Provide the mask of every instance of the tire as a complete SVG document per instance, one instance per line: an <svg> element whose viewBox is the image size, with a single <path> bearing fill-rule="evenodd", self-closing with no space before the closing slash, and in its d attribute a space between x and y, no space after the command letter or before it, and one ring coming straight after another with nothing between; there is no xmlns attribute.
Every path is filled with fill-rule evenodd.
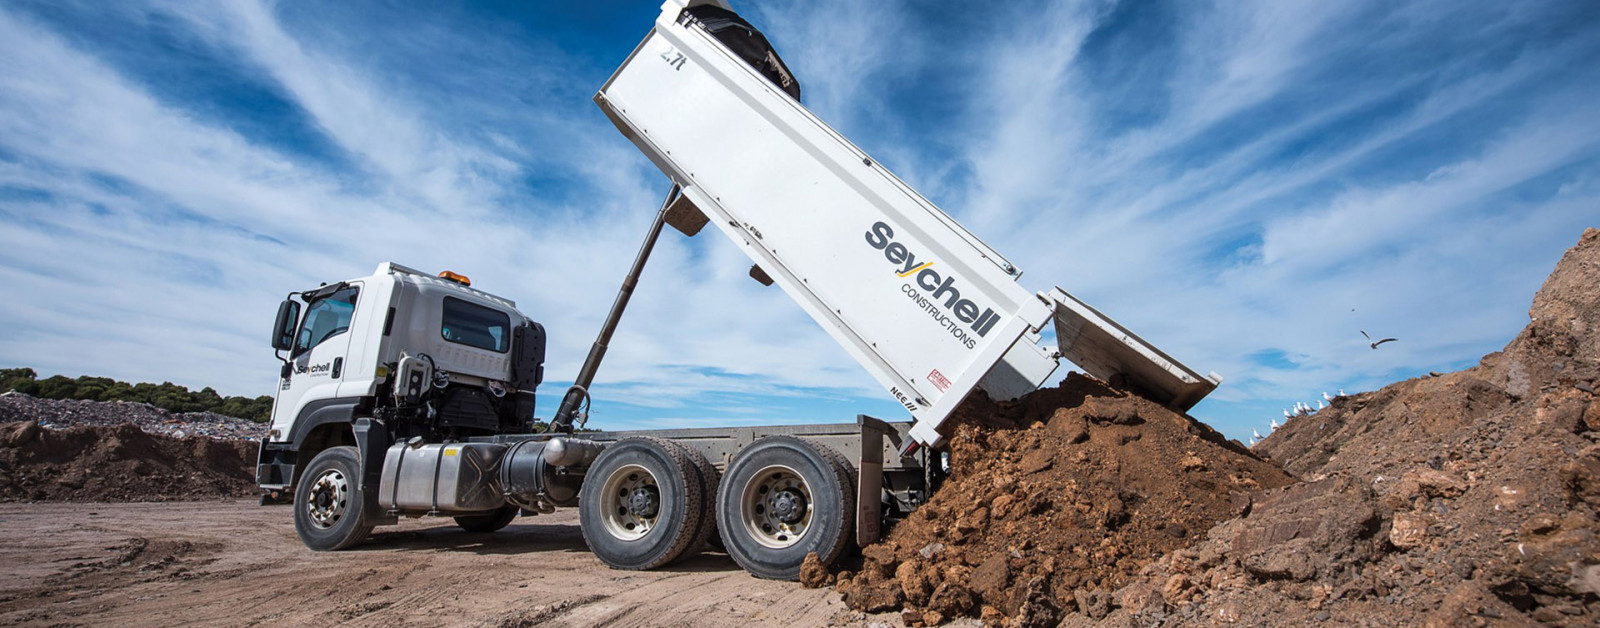
<svg viewBox="0 0 1600 628"><path fill-rule="evenodd" d="M352 446L339 446L326 449L315 456L308 466L294 495L295 525L298 536L308 548L318 551L332 551L348 548L361 542L369 535L374 526L370 523L360 486L361 467L357 448Z"/></svg>
<svg viewBox="0 0 1600 628"><path fill-rule="evenodd" d="M700 533L707 496L703 492L698 470L685 450L669 441L652 437L632 437L619 440L607 447L588 470L579 498L580 526L587 546L603 562L614 569L645 570L666 565L682 557Z"/></svg>
<svg viewBox="0 0 1600 628"><path fill-rule="evenodd" d="M702 503L701 522L689 547L680 559L690 558L711 547L711 539L718 538L715 510L715 497L718 493L720 474L705 456L698 451L676 442L667 441L673 446L678 448L692 463L696 471L696 477L701 487L701 493L705 498Z"/></svg>
<svg viewBox="0 0 1600 628"><path fill-rule="evenodd" d="M757 577L779 580L796 580L806 554L816 552L824 565L830 565L845 551L854 532L855 494L848 471L827 454L824 447L810 441L786 436L770 436L759 439L740 453L724 473L717 501L717 522L726 551L744 570Z"/></svg>
<svg viewBox="0 0 1600 628"><path fill-rule="evenodd" d="M457 516L453 518L458 526L468 532L479 533L490 533L495 532L509 525L521 510L516 506L508 505L486 514Z"/></svg>
<svg viewBox="0 0 1600 628"><path fill-rule="evenodd" d="M859 495L857 489L859 485L859 472L857 468L851 465L845 456L832 448L819 446L819 451L839 468L846 478L845 490L854 498L851 503L859 507ZM856 510L853 506L847 516L850 520L845 547L840 556L846 557L855 555L859 553L860 547L856 540L857 532L856 528L857 518Z"/></svg>

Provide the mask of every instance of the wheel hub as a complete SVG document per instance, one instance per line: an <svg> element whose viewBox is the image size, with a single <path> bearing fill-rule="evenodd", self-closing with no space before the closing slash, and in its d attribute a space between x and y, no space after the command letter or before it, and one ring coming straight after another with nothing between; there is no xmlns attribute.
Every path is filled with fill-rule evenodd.
<svg viewBox="0 0 1600 628"><path fill-rule="evenodd" d="M751 539L764 546L775 549L781 549L795 545L803 539L811 525L814 514L809 506L811 499L811 488L797 471L784 465L770 465L753 474L743 488L740 510L745 529Z"/></svg>
<svg viewBox="0 0 1600 628"><path fill-rule="evenodd" d="M787 524L794 524L800 522L804 517L807 504L804 495L795 489L786 489L777 492L771 502L771 509L775 517L781 522Z"/></svg>
<svg viewBox="0 0 1600 628"><path fill-rule="evenodd" d="M638 517L649 518L655 517L659 512L660 501L658 488L647 485L635 488L631 493L628 504L630 512Z"/></svg>
<svg viewBox="0 0 1600 628"><path fill-rule="evenodd" d="M337 470L331 469L317 477L310 487L306 507L312 521L317 527L326 529L335 525L343 515L348 505L349 491L349 484L344 474Z"/></svg>
<svg viewBox="0 0 1600 628"><path fill-rule="evenodd" d="M639 465L627 465L610 474L604 483L605 506L600 514L601 521L607 533L620 540L632 541L644 538L654 529L662 509L661 492L655 477L650 471Z"/></svg>

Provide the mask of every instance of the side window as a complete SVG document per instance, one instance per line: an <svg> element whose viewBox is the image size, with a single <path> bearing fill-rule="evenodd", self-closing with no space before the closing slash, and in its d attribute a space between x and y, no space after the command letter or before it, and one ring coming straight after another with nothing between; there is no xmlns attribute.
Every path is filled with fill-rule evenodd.
<svg viewBox="0 0 1600 628"><path fill-rule="evenodd" d="M327 340L348 331L353 316L359 288L352 286L333 293L312 303L308 307L298 336L293 355L298 356Z"/></svg>
<svg viewBox="0 0 1600 628"><path fill-rule="evenodd" d="M497 352L506 352L509 346L510 326L509 316L504 312L452 297L444 297L441 336L448 341Z"/></svg>

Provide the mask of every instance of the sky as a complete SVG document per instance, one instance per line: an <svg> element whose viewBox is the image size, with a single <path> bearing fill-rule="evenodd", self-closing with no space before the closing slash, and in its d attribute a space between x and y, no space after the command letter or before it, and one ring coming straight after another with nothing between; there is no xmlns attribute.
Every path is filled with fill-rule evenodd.
<svg viewBox="0 0 1600 628"><path fill-rule="evenodd" d="M1192 414L1242 441L1296 402L1473 365L1525 326L1529 301L1564 250L1600 219L1600 2L1570 1L1110 1L967 3L922 1L750 0L732 6L766 33L804 88L804 105L1019 266L1030 291L1062 286L1192 367L1226 379ZM669 182L607 120L590 98L653 25L657 2L95 2L12 0L0 6L0 367L213 387L224 394L270 395L279 369L267 341L277 302L290 292L368 274L382 261L463 273L544 324L552 338L540 414L547 417L582 360ZM596 382L590 427L613 429L852 421L858 413L903 420L896 403L779 290L748 279L749 259L715 234L687 239L669 229L653 256ZM1371 350L1360 332L1400 339Z"/></svg>

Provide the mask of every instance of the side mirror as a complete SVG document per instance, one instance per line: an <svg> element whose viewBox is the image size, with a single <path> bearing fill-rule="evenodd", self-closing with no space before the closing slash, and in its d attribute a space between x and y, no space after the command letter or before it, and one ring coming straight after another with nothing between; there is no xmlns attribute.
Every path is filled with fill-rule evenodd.
<svg viewBox="0 0 1600 628"><path fill-rule="evenodd" d="M290 350L293 345L295 327L298 321L300 312L300 304L292 299L285 299L280 305L277 312L272 335L272 347L276 350Z"/></svg>

